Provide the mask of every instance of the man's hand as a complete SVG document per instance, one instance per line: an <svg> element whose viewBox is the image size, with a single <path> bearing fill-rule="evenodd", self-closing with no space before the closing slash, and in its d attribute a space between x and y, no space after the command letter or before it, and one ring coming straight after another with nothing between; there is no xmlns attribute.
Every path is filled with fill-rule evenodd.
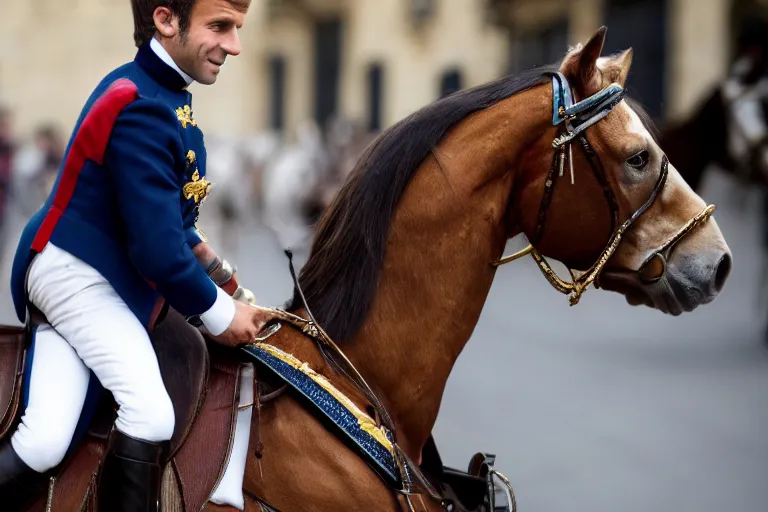
<svg viewBox="0 0 768 512"><path fill-rule="evenodd" d="M266 323L274 317L272 310L258 306L251 306L239 301L235 301L235 315L230 325L224 332L217 336L210 337L222 345L233 347L253 341L261 331Z"/></svg>

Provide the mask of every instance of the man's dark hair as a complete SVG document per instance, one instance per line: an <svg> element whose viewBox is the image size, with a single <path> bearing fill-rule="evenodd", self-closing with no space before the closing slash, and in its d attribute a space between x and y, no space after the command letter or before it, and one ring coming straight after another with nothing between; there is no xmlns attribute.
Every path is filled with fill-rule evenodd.
<svg viewBox="0 0 768 512"><path fill-rule="evenodd" d="M139 47L148 41L154 36L155 28L153 17L153 13L157 7L168 7L174 14L178 16L180 32L182 36L188 31L192 11L197 0L131 0L134 22L134 38L136 46Z"/></svg>

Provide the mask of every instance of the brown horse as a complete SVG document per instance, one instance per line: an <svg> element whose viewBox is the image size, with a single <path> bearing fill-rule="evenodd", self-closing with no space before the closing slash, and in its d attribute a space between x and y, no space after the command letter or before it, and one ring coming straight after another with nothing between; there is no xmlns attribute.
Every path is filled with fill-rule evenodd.
<svg viewBox="0 0 768 512"><path fill-rule="evenodd" d="M594 277L599 288L621 292L631 304L645 304L666 313L678 314L714 300L730 272L730 250L705 204L679 177L636 114L616 93L623 85L630 67L632 51L599 59L606 31L603 27L583 46L570 51L558 68L540 68L441 99L384 132L368 150L321 221L311 255L299 279L315 317L363 375L392 418L398 445L411 460L419 464L436 420L447 379L478 320L507 240L523 232L534 243L537 262L545 255L565 263L569 268L593 270L578 279L583 286L575 290L548 276L562 290L578 296ZM306 406L297 394L289 391L260 407L254 421L243 492L247 497L256 498L281 511L399 511L406 504ZM283 326L268 342L297 358L334 383L364 411L372 412L372 404L334 370L302 332ZM579 114L553 126L553 98L559 95L552 74L558 71L568 80L577 101L608 90L607 100L589 111L587 122L597 120L594 114L610 112L571 141L579 146L571 149L565 135L577 135ZM190 436L178 456L201 460L206 442ZM441 503L426 496L412 500L416 510L441 510ZM80 495L53 511L77 511L81 503ZM308 314L296 299L288 309L303 317ZM569 111L555 108L555 118Z"/></svg>

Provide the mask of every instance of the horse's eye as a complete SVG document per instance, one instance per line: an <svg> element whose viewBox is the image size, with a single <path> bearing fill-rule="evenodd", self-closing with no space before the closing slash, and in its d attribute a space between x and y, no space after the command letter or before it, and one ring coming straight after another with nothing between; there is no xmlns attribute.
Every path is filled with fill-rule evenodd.
<svg viewBox="0 0 768 512"><path fill-rule="evenodd" d="M626 161L628 165L636 169L642 169L648 164L649 154L647 150L644 150L633 156Z"/></svg>

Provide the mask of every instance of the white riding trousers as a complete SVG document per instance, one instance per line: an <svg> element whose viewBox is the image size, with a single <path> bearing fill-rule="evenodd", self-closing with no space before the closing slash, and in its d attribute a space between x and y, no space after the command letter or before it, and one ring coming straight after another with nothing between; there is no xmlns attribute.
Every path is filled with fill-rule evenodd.
<svg viewBox="0 0 768 512"><path fill-rule="evenodd" d="M175 426L174 409L161 377L156 356L145 328L102 275L92 267L65 251L49 243L33 260L28 277L29 300L45 315L50 324L39 326L32 365L28 404L20 424L11 441L14 449L22 460L34 470L44 472L60 463L70 444L82 410L88 386L90 368L105 388L111 391L119 407L115 426L121 432L138 439L153 442L170 440Z"/></svg>

